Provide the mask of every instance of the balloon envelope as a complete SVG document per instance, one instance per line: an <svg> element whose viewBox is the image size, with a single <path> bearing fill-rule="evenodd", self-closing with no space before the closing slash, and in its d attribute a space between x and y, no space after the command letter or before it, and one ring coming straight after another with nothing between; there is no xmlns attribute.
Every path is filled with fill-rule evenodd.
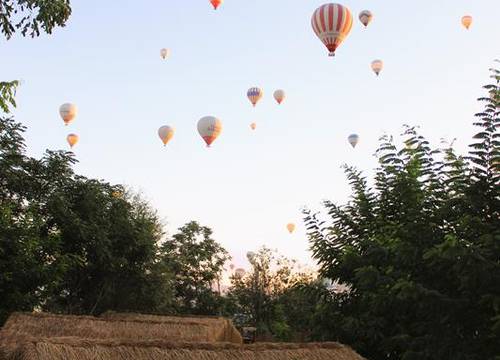
<svg viewBox="0 0 500 360"><path fill-rule="evenodd" d="M237 268L235 271L235 276L239 277L243 277L246 273L246 271L245 270L241 268Z"/></svg>
<svg viewBox="0 0 500 360"><path fill-rule="evenodd" d="M295 224L291 223L290 223L288 224L287 225L287 230L290 232L288 233L293 233L296 227Z"/></svg>
<svg viewBox="0 0 500 360"><path fill-rule="evenodd" d="M280 89L279 89L275 91L273 95L275 99L278 103L279 104L281 104L284 99L285 99L286 95L284 90Z"/></svg>
<svg viewBox="0 0 500 360"><path fill-rule="evenodd" d="M210 2L214 8L216 10L223 2L223 0L210 0Z"/></svg>
<svg viewBox="0 0 500 360"><path fill-rule="evenodd" d="M359 141L359 136L356 134L352 134L348 136L348 141L354 149L355 145L356 146Z"/></svg>
<svg viewBox="0 0 500 360"><path fill-rule="evenodd" d="M255 130L257 126L256 123L251 123L250 126L252 130Z"/></svg>
<svg viewBox="0 0 500 360"><path fill-rule="evenodd" d="M165 48L161 49L160 54L160 55L162 59L166 59L169 55L170 51L168 49Z"/></svg>
<svg viewBox="0 0 500 360"><path fill-rule="evenodd" d="M247 92L247 96L254 107L262 97L263 96L263 92L260 88L256 87L251 87Z"/></svg>
<svg viewBox="0 0 500 360"><path fill-rule="evenodd" d="M170 126L164 125L166 126L161 126L158 130L158 134L164 145L165 145L171 140L174 135L174 129Z"/></svg>
<svg viewBox="0 0 500 360"><path fill-rule="evenodd" d="M374 60L373 62L372 60L371 67L372 69L375 73L378 76L381 71L383 68L383 61L381 60Z"/></svg>
<svg viewBox="0 0 500 360"><path fill-rule="evenodd" d="M351 30L353 22L352 14L348 8L340 4L330 3L321 6L312 14L311 24L314 32L327 48L330 56L334 56L335 52L338 47L345 39Z"/></svg>
<svg viewBox="0 0 500 360"><path fill-rule="evenodd" d="M61 105L59 109L59 112L61 117L66 125L67 125L72 122L75 118L77 114L78 110L76 105L71 103L64 103L66 104Z"/></svg>
<svg viewBox="0 0 500 360"><path fill-rule="evenodd" d="M462 17L461 21L463 26L467 29L469 29L469 28L472 23L472 16L468 15L466 15Z"/></svg>
<svg viewBox="0 0 500 360"><path fill-rule="evenodd" d="M213 116L205 116L199 120L197 126L199 134L203 138L206 143L208 147L214 142L220 134L222 130L222 125L221 121L217 118Z"/></svg>
<svg viewBox="0 0 500 360"><path fill-rule="evenodd" d="M73 148L74 144L75 146L79 140L79 136L75 134L69 134L67 137L67 141L71 148Z"/></svg>
<svg viewBox="0 0 500 360"><path fill-rule="evenodd" d="M373 18L373 14L368 10L362 10L359 15L359 19L364 26L367 27L367 25L371 22Z"/></svg>

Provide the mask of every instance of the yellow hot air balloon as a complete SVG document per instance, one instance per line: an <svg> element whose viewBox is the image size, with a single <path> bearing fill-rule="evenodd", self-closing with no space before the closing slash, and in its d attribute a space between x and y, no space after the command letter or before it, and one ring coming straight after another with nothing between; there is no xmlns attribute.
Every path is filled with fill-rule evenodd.
<svg viewBox="0 0 500 360"><path fill-rule="evenodd" d="M165 146L171 140L174 135L174 129L171 127L166 125L161 127L160 127L158 131L158 134L164 145Z"/></svg>
<svg viewBox="0 0 500 360"><path fill-rule="evenodd" d="M378 77L380 73L383 68L383 61L378 59L373 61L372 60L371 67L374 72Z"/></svg>
<svg viewBox="0 0 500 360"><path fill-rule="evenodd" d="M71 148L73 148L73 146L77 144L79 140L79 136L75 134L69 134L67 137L67 141Z"/></svg>
<svg viewBox="0 0 500 360"><path fill-rule="evenodd" d="M169 55L170 51L168 50L170 49L164 48L160 50L160 55L162 59L166 59Z"/></svg>
<svg viewBox="0 0 500 360"><path fill-rule="evenodd" d="M77 115L78 110L75 104L70 103L66 103L62 105L61 105L59 109L59 112L61 117L66 125L67 125L73 121Z"/></svg>
<svg viewBox="0 0 500 360"><path fill-rule="evenodd" d="M254 130L256 129L257 125L256 123L251 123L250 126L251 129Z"/></svg>
<svg viewBox="0 0 500 360"><path fill-rule="evenodd" d="M282 103L286 96L285 91L281 89L279 89L275 91L273 95L276 101L280 104Z"/></svg>
<svg viewBox="0 0 500 360"><path fill-rule="evenodd" d="M297 226L293 223L288 223L286 227L290 234L294 232L296 227Z"/></svg>
<svg viewBox="0 0 500 360"><path fill-rule="evenodd" d="M123 195L124 194L120 191L113 191L112 193L112 197L117 198L121 198Z"/></svg>
<svg viewBox="0 0 500 360"><path fill-rule="evenodd" d="M472 23L472 16L468 15L466 15L462 17L461 22L464 27L468 30Z"/></svg>

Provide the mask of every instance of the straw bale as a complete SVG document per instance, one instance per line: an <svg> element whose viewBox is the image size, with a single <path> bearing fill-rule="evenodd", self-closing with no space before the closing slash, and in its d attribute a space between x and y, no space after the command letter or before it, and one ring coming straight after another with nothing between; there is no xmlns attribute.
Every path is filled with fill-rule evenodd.
<svg viewBox="0 0 500 360"><path fill-rule="evenodd" d="M101 315L100 317L105 319L126 320L151 321L166 323L174 322L179 323L189 323L204 324L212 327L216 341L242 344L243 340L241 334L234 326L230 319L218 316L198 316L188 315L176 316L156 315L132 313L119 313L110 311Z"/></svg>
<svg viewBox="0 0 500 360"><path fill-rule="evenodd" d="M179 343L151 341L144 342L120 341L85 340L72 338L51 338L26 341L19 345L15 351L10 354L7 360L92 360L96 359L153 360L253 360L365 360L350 348L336 343L286 344L264 344L242 345L226 343Z"/></svg>
<svg viewBox="0 0 500 360"><path fill-rule="evenodd" d="M107 339L184 341L211 342L220 341L220 336L221 329L213 325L192 321L181 322L177 321L130 320L112 319L104 319L86 316L59 315L40 313L13 313L5 324L3 330L15 336L26 335L37 337L61 337L72 336L87 339Z"/></svg>

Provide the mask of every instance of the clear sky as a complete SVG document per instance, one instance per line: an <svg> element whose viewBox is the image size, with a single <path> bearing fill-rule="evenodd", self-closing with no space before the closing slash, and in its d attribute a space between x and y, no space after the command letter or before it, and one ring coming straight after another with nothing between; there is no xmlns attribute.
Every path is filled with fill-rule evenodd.
<svg viewBox="0 0 500 360"><path fill-rule="evenodd" d="M473 114L481 108L475 99L485 93L480 87L488 81L488 69L500 55L500 0L429 0L413 1L379 0L343 0L356 17L351 33L332 60L310 27L310 17L323 0L228 0L215 12L206 0L72 0L73 13L66 27L34 40L17 37L9 41L0 39L0 80L23 79L18 95L17 119L28 126L27 139L30 155L39 156L47 149L67 149L66 135L73 131L82 138L74 150L79 161L77 172L116 183L123 183L141 192L158 210L170 234L187 221L196 220L213 228L215 238L229 250L237 266L245 266L245 253L264 244L304 263L312 263L300 210L304 205L317 209L324 198L341 203L349 198L349 189L340 165L351 164L371 174L377 163L373 155L380 135L401 133L403 124L417 125L433 144L438 145L441 138L456 139L456 147L463 153L471 137ZM199 118L213 114L221 119L225 129L211 149L206 149L195 128ZM78 119L67 128L59 117L58 106L65 102L75 102L79 108ZM164 148L156 134L161 125L175 126L175 138ZM264 97L255 109L246 98L246 90L254 85L264 89ZM364 8L374 12L374 20L365 30L356 18ZM370 62L379 57L386 65L379 79L369 70ZM280 107L271 96L276 88L285 88L288 98ZM469 32L460 26L460 18L469 13L475 20ZM346 138L352 132L360 134L360 143L353 151ZM158 53L163 46L172 50L169 60L162 61ZM298 223L297 232L290 236L284 227L291 221ZM248 127L252 121L258 124L255 133Z"/></svg>

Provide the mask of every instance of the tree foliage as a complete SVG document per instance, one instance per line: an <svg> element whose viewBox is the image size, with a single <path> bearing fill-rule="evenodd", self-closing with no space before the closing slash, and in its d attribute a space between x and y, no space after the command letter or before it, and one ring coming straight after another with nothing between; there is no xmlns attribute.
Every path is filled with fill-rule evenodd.
<svg viewBox="0 0 500 360"><path fill-rule="evenodd" d="M319 262L321 275L349 285L350 291L345 294L321 297L325 320L317 324L322 330L322 338L336 339L351 345L370 359L491 359L500 354L500 167L499 140L499 71L492 70L494 83L485 87L490 95L479 100L485 103L485 110L477 115L475 125L479 128L468 156L462 157L455 154L452 148L432 149L427 141L412 128L407 128L405 146L399 150L390 137L384 137L377 153L379 164L372 188L359 171L347 166L345 170L353 190L352 201L342 206L329 201L324 204L330 221L321 221L319 214L306 211L306 220L314 258Z"/></svg>
<svg viewBox="0 0 500 360"><path fill-rule="evenodd" d="M34 37L38 36L43 32L51 34L54 28L58 26L63 27L71 14L70 0L0 0L0 30L8 40L18 31L24 36L29 36Z"/></svg>

